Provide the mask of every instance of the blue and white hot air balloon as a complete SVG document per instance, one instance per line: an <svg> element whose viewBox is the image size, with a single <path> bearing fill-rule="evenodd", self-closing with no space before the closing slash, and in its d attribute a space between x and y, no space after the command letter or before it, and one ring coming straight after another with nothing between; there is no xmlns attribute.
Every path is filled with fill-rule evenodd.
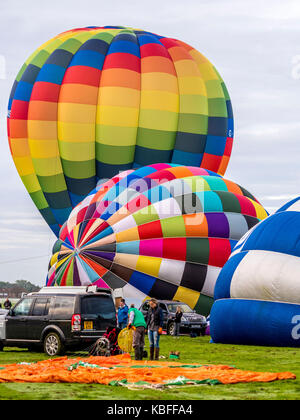
<svg viewBox="0 0 300 420"><path fill-rule="evenodd" d="M211 314L211 334L213 342L218 343L300 347L300 196L282 207L274 214L257 225L244 236L236 246L230 258L223 268L218 278L215 289L215 301Z"/></svg>

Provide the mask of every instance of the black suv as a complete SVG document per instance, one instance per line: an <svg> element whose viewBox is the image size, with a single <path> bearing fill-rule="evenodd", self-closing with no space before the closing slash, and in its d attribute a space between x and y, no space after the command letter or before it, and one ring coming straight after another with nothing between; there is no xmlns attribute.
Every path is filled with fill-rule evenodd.
<svg viewBox="0 0 300 420"><path fill-rule="evenodd" d="M79 350L86 349L94 343L105 331L107 327L116 327L117 323L114 301L110 290L93 287L44 287L40 292L27 295L22 298L7 314L1 315L0 330L0 351L5 346L24 347L32 350L44 347L44 352L51 356L63 354L66 349Z"/></svg>
<svg viewBox="0 0 300 420"><path fill-rule="evenodd" d="M180 333L194 333L198 335L205 335L207 324L206 318L203 316L198 314L194 311L186 304L182 302L162 300L158 300L159 305L163 311L164 319L164 324L163 328L166 330L169 335L173 335L175 328L175 315L177 306L180 306L183 314L181 321L180 329ZM140 310L145 317L147 313L149 308L149 301L145 301L140 308Z"/></svg>

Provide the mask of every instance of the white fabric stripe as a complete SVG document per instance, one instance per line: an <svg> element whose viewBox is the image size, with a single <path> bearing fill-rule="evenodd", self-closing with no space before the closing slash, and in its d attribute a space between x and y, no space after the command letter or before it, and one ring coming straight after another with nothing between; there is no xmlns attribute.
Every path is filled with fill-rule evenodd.
<svg viewBox="0 0 300 420"><path fill-rule="evenodd" d="M248 252L236 269L231 282L231 297L236 298L255 299L262 300L279 301L300 304L300 258L295 256L274 252L258 250L254 250Z"/></svg>

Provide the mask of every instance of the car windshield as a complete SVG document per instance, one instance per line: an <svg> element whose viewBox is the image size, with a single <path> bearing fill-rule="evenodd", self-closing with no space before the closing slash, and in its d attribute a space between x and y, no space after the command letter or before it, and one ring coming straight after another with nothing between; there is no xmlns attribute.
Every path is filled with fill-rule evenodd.
<svg viewBox="0 0 300 420"><path fill-rule="evenodd" d="M180 307L183 313L192 313L193 311L188 305L184 304L177 304L173 303L175 304L168 304L168 308L169 312L176 312L178 306Z"/></svg>
<svg viewBox="0 0 300 420"><path fill-rule="evenodd" d="M110 319L115 318L115 309L113 301L110 297L106 296L95 296L91 297L83 297L81 305L81 311L82 315L93 315L100 316L105 319Z"/></svg>

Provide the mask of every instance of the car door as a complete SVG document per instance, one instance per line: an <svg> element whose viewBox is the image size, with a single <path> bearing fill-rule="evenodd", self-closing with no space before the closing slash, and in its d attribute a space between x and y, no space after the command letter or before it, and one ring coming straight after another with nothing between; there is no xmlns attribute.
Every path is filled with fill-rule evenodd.
<svg viewBox="0 0 300 420"><path fill-rule="evenodd" d="M6 318L6 339L12 341L27 340L29 333L28 317L30 313L33 301L33 297L25 297L17 303L15 307L10 311Z"/></svg>
<svg viewBox="0 0 300 420"><path fill-rule="evenodd" d="M39 297L34 300L30 314L27 321L28 327L28 340L40 340L42 332L48 323L49 319L49 314L50 298L44 297Z"/></svg>

